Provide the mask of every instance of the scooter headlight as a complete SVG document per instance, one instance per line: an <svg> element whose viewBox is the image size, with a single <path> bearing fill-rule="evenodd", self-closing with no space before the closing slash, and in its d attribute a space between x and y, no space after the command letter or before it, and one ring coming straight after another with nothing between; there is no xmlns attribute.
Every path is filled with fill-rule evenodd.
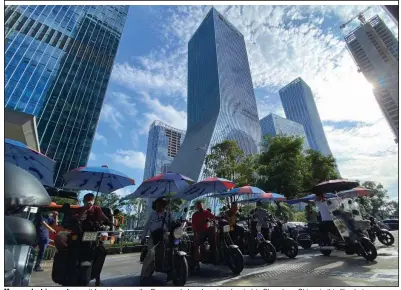
<svg viewBox="0 0 401 290"><path fill-rule="evenodd" d="M257 225L256 228L259 233L261 230L261 226L259 225Z"/></svg>
<svg viewBox="0 0 401 290"><path fill-rule="evenodd" d="M173 234L176 239L180 239L183 235L183 229L179 228L176 228L173 233Z"/></svg>

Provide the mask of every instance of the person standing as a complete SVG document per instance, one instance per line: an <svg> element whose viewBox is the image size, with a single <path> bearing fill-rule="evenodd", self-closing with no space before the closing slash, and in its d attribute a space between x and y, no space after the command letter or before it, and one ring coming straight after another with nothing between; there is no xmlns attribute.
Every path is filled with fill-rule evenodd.
<svg viewBox="0 0 401 290"><path fill-rule="evenodd" d="M256 208L251 212L255 217L258 223L261 227L261 232L263 236L267 239L271 238L270 237L269 222L268 224L269 215L268 211L262 207L262 203L261 201L257 201L256 206Z"/></svg>
<svg viewBox="0 0 401 290"><path fill-rule="evenodd" d="M52 226L56 225L57 221L58 213L56 212L53 213L48 210L44 210L38 214L35 221L37 238L36 247L37 245L39 249L38 254L36 262L34 269L36 271L44 271L44 268L42 264L44 258L45 252L50 242L49 233L56 233L56 230Z"/></svg>

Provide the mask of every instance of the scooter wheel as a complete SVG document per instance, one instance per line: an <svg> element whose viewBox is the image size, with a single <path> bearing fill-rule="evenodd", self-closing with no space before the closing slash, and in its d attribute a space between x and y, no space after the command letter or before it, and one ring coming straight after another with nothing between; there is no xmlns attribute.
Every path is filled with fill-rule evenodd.
<svg viewBox="0 0 401 290"><path fill-rule="evenodd" d="M227 264L231 271L236 275L240 274L244 268L244 259L242 254L239 248L229 248L228 251L226 259L227 259Z"/></svg>
<svg viewBox="0 0 401 290"><path fill-rule="evenodd" d="M390 246L395 243L393 242L395 241L394 236L389 232L385 231L378 233L378 240L383 244L387 246Z"/></svg>
<svg viewBox="0 0 401 290"><path fill-rule="evenodd" d="M310 249L312 245L312 241L301 241L303 242L298 242L300 246L304 249Z"/></svg>
<svg viewBox="0 0 401 290"><path fill-rule="evenodd" d="M287 244L283 250L282 252L288 257L291 258L295 258L298 254L298 244L294 241L290 241L292 242L287 242Z"/></svg>
<svg viewBox="0 0 401 290"><path fill-rule="evenodd" d="M188 277L188 264L185 256L177 256L175 259L173 275L173 285L178 287L183 286L186 284Z"/></svg>
<svg viewBox="0 0 401 290"><path fill-rule="evenodd" d="M364 251L362 254L362 255L365 259L369 261L373 261L376 259L377 255L377 250L373 243L368 239L362 239L360 242L362 247Z"/></svg>
<svg viewBox="0 0 401 290"><path fill-rule="evenodd" d="M277 253L275 247L270 243L261 243L259 247L260 253L262 257L266 262L267 263L274 263L277 257Z"/></svg>

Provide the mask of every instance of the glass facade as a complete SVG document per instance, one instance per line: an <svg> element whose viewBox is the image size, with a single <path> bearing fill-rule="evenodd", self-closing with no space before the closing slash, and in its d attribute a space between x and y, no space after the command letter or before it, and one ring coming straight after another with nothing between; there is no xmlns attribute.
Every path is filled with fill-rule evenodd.
<svg viewBox="0 0 401 290"><path fill-rule="evenodd" d="M308 143L307 139L303 125L298 123L279 116L274 114L270 114L259 121L260 123L262 135L262 140L265 135L272 136L279 136L279 135L300 137L304 139L303 150L306 150L310 149Z"/></svg>
<svg viewBox="0 0 401 290"><path fill-rule="evenodd" d="M332 154L327 141L311 89L301 78L298 78L283 88L279 90L279 93L286 117L288 119L303 125L310 149L318 151L327 156Z"/></svg>
<svg viewBox="0 0 401 290"><path fill-rule="evenodd" d="M5 107L31 114L36 116L41 152L56 161L55 181L58 186L62 184L62 174L74 168L86 165L88 159L109 79L128 11L128 6L101 6L97 5L85 6L46 5L38 6L18 5L20 6L6 6L5 13Z"/></svg>
<svg viewBox="0 0 401 290"><path fill-rule="evenodd" d="M256 103L245 43L243 35L219 13L213 7L188 43L188 102L187 113L188 119L186 136L181 148L171 166L172 171L181 173L195 180L202 178L204 159L212 146L225 140L235 140L246 154L257 153L261 137L261 133Z"/></svg>
<svg viewBox="0 0 401 290"><path fill-rule="evenodd" d="M185 136L185 131L170 127L166 124L159 121L154 121L150 127L148 138L147 149L144 173L143 179L145 180L161 173L167 172L183 141ZM150 212L153 199L147 199L146 202L147 205L146 212Z"/></svg>
<svg viewBox="0 0 401 290"><path fill-rule="evenodd" d="M145 180L161 173L167 172L172 161L176 155L184 139L185 135L185 131L179 130L171 127L159 121L154 121L150 127L148 138L147 150L145 166L143 179Z"/></svg>
<svg viewBox="0 0 401 290"><path fill-rule="evenodd" d="M365 24L360 26L345 37L348 48L358 67L358 70L363 73L366 78L373 86L373 92L380 107L396 137L397 143L399 131L399 74L398 70L399 54L399 44L397 39L385 24L378 16L374 16Z"/></svg>

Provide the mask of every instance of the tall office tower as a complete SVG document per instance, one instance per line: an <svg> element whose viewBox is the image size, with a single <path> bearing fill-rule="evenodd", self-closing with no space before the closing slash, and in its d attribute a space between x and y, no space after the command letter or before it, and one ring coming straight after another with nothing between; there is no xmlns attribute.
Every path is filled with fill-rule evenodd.
<svg viewBox="0 0 401 290"><path fill-rule="evenodd" d="M183 144L171 166L171 170L185 175L195 180L202 178L204 160L211 147L225 140L235 140L246 154L257 153L261 134L257 109L244 38L242 34L218 12L212 8L188 43L188 97L187 112L188 116L187 131Z"/></svg>
<svg viewBox="0 0 401 290"><path fill-rule="evenodd" d="M265 117L260 120L260 123L262 135L262 140L265 135L271 136L273 137L281 135L284 136L293 136L300 137L304 139L303 148L304 151L310 149L303 125L299 123L295 122L271 113Z"/></svg>
<svg viewBox="0 0 401 290"><path fill-rule="evenodd" d="M57 187L62 184L62 175L69 170L86 165L88 159L111 72L128 11L128 6L62 6L58 5L34 6L6 6L5 16L5 107L31 114L36 116L41 152L56 161L55 178Z"/></svg>
<svg viewBox="0 0 401 290"><path fill-rule="evenodd" d="M310 149L318 151L327 156L332 154L327 141L312 92L310 88L301 78L298 78L279 90L279 93L281 100L287 119L294 121L303 125Z"/></svg>
<svg viewBox="0 0 401 290"><path fill-rule="evenodd" d="M363 73L365 77L373 86L373 93L396 138L398 144L399 122L399 101L398 90L399 80L398 69L399 47L398 41L381 19L376 15L367 22L362 18L362 24L357 28L345 37L346 44L354 59L358 67L358 71Z"/></svg>
<svg viewBox="0 0 401 290"><path fill-rule="evenodd" d="M150 127L148 138L146 159L143 179L145 180L161 173L167 172L171 163L177 154L184 139L185 135L185 131L173 128L159 121L154 121ZM147 199L147 212L151 209L152 200Z"/></svg>

